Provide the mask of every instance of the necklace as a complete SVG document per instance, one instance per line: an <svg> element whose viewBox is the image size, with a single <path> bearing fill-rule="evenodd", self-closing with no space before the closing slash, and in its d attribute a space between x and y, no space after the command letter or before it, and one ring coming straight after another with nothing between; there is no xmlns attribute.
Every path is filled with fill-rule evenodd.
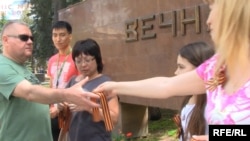
<svg viewBox="0 0 250 141"><path fill-rule="evenodd" d="M60 58L60 54L58 52L57 66L57 77L56 80L57 78L56 84L56 88L58 88L59 84L59 79L60 77L65 63L68 58L69 54L70 56L71 50L72 49L70 49L67 54L66 57L65 57L63 62L60 68L59 69L59 64L60 60L59 62Z"/></svg>

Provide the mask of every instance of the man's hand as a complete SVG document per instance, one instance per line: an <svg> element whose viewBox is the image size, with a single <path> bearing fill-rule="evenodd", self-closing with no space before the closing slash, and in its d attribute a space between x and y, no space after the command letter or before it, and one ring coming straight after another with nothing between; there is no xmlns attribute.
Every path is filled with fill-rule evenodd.
<svg viewBox="0 0 250 141"><path fill-rule="evenodd" d="M101 98L97 95L91 92L86 91L81 87L88 81L88 77L86 77L86 78L77 83L71 87L66 89L67 96L66 94L65 96L66 102L80 106L83 106L87 108L88 109L95 107L100 107L100 105L96 103L91 101L90 98L100 99L98 98Z"/></svg>

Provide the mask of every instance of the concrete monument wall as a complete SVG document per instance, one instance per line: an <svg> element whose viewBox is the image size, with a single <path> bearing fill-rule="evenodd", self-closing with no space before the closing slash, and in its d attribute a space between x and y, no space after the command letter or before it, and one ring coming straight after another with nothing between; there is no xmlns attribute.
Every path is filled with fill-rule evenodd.
<svg viewBox="0 0 250 141"><path fill-rule="evenodd" d="M126 81L142 79L155 76L173 76L176 69L176 59L178 51L185 44L196 41L204 41L211 44L210 38L207 31L206 20L208 13L208 6L204 4L202 0L118 0L87 0L59 11L59 19L69 21L73 27L73 39L72 46L78 39L93 38L100 44L105 65L104 73L110 75L114 81ZM139 99L132 97L126 97L122 96L120 100L130 103L152 105L167 108L175 109L179 108L181 98L176 97L165 100Z"/></svg>
<svg viewBox="0 0 250 141"><path fill-rule="evenodd" d="M86 0L59 11L59 19L69 21L73 27L73 38L72 47L76 40L87 38L93 38L100 44L104 62L104 73L110 76L116 81L128 81L142 79L157 76L173 76L176 69L176 60L179 49L184 45L191 42L204 41L211 45L211 41L207 30L206 21L209 11L207 5L203 4L203 0ZM120 124L124 133L128 132L133 132L134 136L146 136L148 132L147 117L147 106L151 106L174 109L179 109L183 97L174 97L167 99L162 99L158 100L124 96L120 96L121 106L121 117Z"/></svg>

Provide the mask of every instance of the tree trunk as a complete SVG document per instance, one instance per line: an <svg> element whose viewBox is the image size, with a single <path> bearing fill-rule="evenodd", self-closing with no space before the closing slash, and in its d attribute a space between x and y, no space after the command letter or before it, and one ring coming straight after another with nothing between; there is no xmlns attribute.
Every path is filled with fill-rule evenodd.
<svg viewBox="0 0 250 141"><path fill-rule="evenodd" d="M62 9L63 8L62 5L62 0L52 0L52 9L54 10L52 10L54 13L52 23L56 23L54 22L58 21L58 10Z"/></svg>

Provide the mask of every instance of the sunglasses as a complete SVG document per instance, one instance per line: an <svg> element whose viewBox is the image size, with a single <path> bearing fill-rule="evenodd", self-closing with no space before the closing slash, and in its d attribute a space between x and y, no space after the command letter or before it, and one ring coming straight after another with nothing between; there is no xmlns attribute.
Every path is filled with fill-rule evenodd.
<svg viewBox="0 0 250 141"><path fill-rule="evenodd" d="M9 37L19 38L20 40L25 42L29 40L29 38L32 42L34 39L34 37L32 36L27 35L23 34L19 34L21 35L6 35Z"/></svg>

